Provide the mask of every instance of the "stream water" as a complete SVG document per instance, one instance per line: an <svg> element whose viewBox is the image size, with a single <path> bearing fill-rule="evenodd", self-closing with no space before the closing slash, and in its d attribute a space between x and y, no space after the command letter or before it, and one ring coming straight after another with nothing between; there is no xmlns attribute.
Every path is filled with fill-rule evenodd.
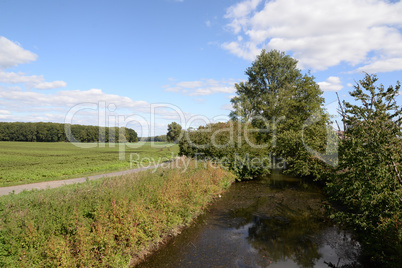
<svg viewBox="0 0 402 268"><path fill-rule="evenodd" d="M325 201L317 186L299 179L275 173L270 176L255 180L235 183L223 196L212 205L206 213L200 216L192 226L186 229L179 235L137 267L284 267L288 268L297 267L325 267L358 266L360 248L358 242L354 241L349 233L339 228L324 217L322 206Z"/></svg>

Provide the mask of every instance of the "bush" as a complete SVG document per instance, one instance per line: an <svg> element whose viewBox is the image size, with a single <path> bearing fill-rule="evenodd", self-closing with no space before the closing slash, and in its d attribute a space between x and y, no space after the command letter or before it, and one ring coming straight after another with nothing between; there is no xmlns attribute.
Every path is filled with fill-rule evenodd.
<svg viewBox="0 0 402 268"><path fill-rule="evenodd" d="M208 124L206 127L202 126L193 131L186 131L179 143L180 150L179 154L194 158L214 161L234 172L239 179L248 179L261 174L265 174L269 173L272 167L271 156L269 153L270 144L264 146L258 142L253 132L255 129L249 128L247 125L237 121L230 121L225 123Z"/></svg>

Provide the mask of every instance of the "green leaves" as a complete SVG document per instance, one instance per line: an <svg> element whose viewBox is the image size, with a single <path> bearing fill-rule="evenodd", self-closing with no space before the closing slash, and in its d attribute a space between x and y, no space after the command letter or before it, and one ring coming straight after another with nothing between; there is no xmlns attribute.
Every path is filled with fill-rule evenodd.
<svg viewBox="0 0 402 268"><path fill-rule="evenodd" d="M235 111L231 113L232 119L244 122L250 122L253 127L264 131L255 135L261 143L272 144L271 153L278 157L283 157L287 160L288 173L301 176L314 175L318 176L324 164L318 164L320 160L305 149L308 147L317 152L323 150L327 142L327 130L326 125L329 121L328 116L321 107L323 103L322 92L310 74L303 75L297 67L297 61L284 53L274 50L268 52L264 50L246 71L249 81L236 84L237 95L231 101ZM321 118L305 128L305 124L313 115Z"/></svg>
<svg viewBox="0 0 402 268"><path fill-rule="evenodd" d="M230 121L226 123L207 124L207 126L198 128L198 130L185 132L179 144L180 150L180 154L203 160L211 160L222 166L227 168L235 173L238 179L250 178L263 173L268 173L272 167L271 159L272 155L269 154L270 144L263 145L257 141L254 129L247 124L236 121Z"/></svg>
<svg viewBox="0 0 402 268"><path fill-rule="evenodd" d="M169 142L173 142L177 143L181 137L182 135L182 128L178 123L174 122L172 122L172 123L168 125L167 140Z"/></svg>
<svg viewBox="0 0 402 268"><path fill-rule="evenodd" d="M372 255L375 260L383 264L391 265L402 261L400 255L394 252L401 252L402 232L401 228L402 216L401 210L402 184L399 180L401 169L402 159L401 155L402 147L400 117L402 110L398 106L395 99L400 87L398 82L395 88L391 86L385 90L384 85L376 86L377 79L375 75L366 74L365 78L356 85L354 91L349 94L354 97L358 104L353 104L345 102L342 116L345 120L346 129L342 142L341 140L339 165L329 176L327 184L327 191L332 199L342 205L345 209L336 213L336 219L343 223L351 226L362 233L363 245L367 252ZM378 253L385 252L385 256Z"/></svg>
<svg viewBox="0 0 402 268"><path fill-rule="evenodd" d="M9 122L0 122L0 141L15 141L38 142L88 142L137 142L137 133L132 129L124 127L105 127L93 126L75 125L55 123L45 123L41 122L35 123Z"/></svg>

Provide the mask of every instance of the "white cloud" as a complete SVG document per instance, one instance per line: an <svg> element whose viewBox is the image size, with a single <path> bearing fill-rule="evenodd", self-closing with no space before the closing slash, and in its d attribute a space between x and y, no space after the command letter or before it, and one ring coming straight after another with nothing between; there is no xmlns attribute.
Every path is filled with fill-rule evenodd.
<svg viewBox="0 0 402 268"><path fill-rule="evenodd" d="M232 104L226 104L222 106L221 109L226 110L233 111L234 110Z"/></svg>
<svg viewBox="0 0 402 268"><path fill-rule="evenodd" d="M338 91L342 89L343 87L341 83L341 81L339 77L329 76L326 81L317 83L323 91L327 92L328 91Z"/></svg>
<svg viewBox="0 0 402 268"><path fill-rule="evenodd" d="M74 111L71 123L89 125L105 125L100 121L101 115L108 121L107 125L114 126L115 122L108 119L119 117L120 123L115 123L121 125L132 117L136 119L128 126L133 128L144 137L153 133L159 135L166 133L167 125L173 121L179 122L185 125L187 121L196 115L184 111L179 107L172 104L157 104L157 107L151 110L152 104L145 101L137 101L125 96L105 93L100 89L92 89L84 91L80 90L62 90L55 93L37 92L24 90L18 87L8 87L0 86L0 120L5 121L12 121L35 122L42 121L47 122L70 123L70 120L65 121L70 113ZM151 127L156 130L150 132ZM179 121L184 118L183 122Z"/></svg>
<svg viewBox="0 0 402 268"><path fill-rule="evenodd" d="M226 18L232 19L232 22L228 25L235 33L239 33L242 29L244 30L248 29L245 27L247 24L247 17L250 13L254 11L261 2L261 0L247 0L242 2L241 2L234 5L228 8L225 17Z"/></svg>
<svg viewBox="0 0 402 268"><path fill-rule="evenodd" d="M224 43L223 42L222 47L230 52L235 55L242 58L250 60L255 60L256 55L260 53L261 49L257 47L256 43L248 42L243 43L240 41L232 41L234 42Z"/></svg>
<svg viewBox="0 0 402 268"><path fill-rule="evenodd" d="M185 95L194 96L201 96L210 95L218 93L234 93L236 90L234 86L236 81L232 79L219 81L212 79L203 79L199 81L189 81L179 82L172 85L168 85L164 86L165 90L169 92L181 93Z"/></svg>
<svg viewBox="0 0 402 268"><path fill-rule="evenodd" d="M185 82L181 82L177 83L177 87L182 88L194 89L195 88L201 87L203 83L202 81L183 81Z"/></svg>
<svg viewBox="0 0 402 268"><path fill-rule="evenodd" d="M27 76L23 73L6 72L0 71L0 83L13 84L17 84L21 83L26 84L26 86L30 88L43 89L49 89L65 87L67 82L61 81L45 82L44 77L42 76L33 75L31 76Z"/></svg>
<svg viewBox="0 0 402 268"><path fill-rule="evenodd" d="M383 72L389 72L393 71L402 70L402 57L398 57L400 58L390 58L382 60L374 60L373 62L366 65L357 69L357 71L362 72L372 73Z"/></svg>
<svg viewBox="0 0 402 268"><path fill-rule="evenodd" d="M50 113L54 107L60 107L65 109L69 109L78 104L89 102L95 104L102 101L108 104L113 104L120 108L130 108L134 111L144 110L149 111L149 103L142 101L134 101L127 97L111 94L104 93L101 89L91 89L86 91L74 90L67 91L65 90L57 92L53 94L48 94L30 91L25 91L17 87L0 87L0 97L2 105L8 105L14 108L20 105L20 111L25 110L31 111L32 110L49 110L45 107L51 107Z"/></svg>
<svg viewBox="0 0 402 268"><path fill-rule="evenodd" d="M257 6L261 3L261 0L248 0L241 2L234 5L228 8L225 17L230 18L239 18L244 17L248 15L253 11L255 10Z"/></svg>
<svg viewBox="0 0 402 268"><path fill-rule="evenodd" d="M402 2L393 3L388 1L374 0L274 0L266 2L259 7L260 0L247 0L227 8L225 18L230 20L227 26L237 37L240 33L245 39L225 43L221 46L236 56L253 61L262 48L273 49L290 52L299 60L301 68L312 68L316 70L323 70L346 61L350 66L366 65L357 69L374 72L402 70L402 35L400 30L402 26Z"/></svg>
<svg viewBox="0 0 402 268"><path fill-rule="evenodd" d="M25 76L25 74L24 73L4 72L0 71L0 81L1 83L14 84L22 83L33 84L37 84L43 81L44 80L42 76L38 76L34 75L30 76Z"/></svg>
<svg viewBox="0 0 402 268"><path fill-rule="evenodd" d="M21 64L27 63L31 61L35 61L37 59L37 55L29 51L24 49L18 44L13 42L2 36L0 36L0 69L3 69L13 67L18 65Z"/></svg>
<svg viewBox="0 0 402 268"><path fill-rule="evenodd" d="M211 27L211 21L209 20L208 19L205 23L207 27Z"/></svg>
<svg viewBox="0 0 402 268"><path fill-rule="evenodd" d="M51 82L42 82L34 86L34 88L39 89L52 89L57 88L66 87L66 82L62 81L55 81Z"/></svg>
<svg viewBox="0 0 402 268"><path fill-rule="evenodd" d="M171 104L164 108L152 110L152 104L145 101L137 101L125 96L105 93L101 89L79 90L63 90L53 93L38 91L36 89L49 89L65 87L67 82L61 81L46 82L43 75L27 75L21 72L7 72L3 69L36 60L37 55L21 48L19 44L14 43L5 38L0 36L0 121L12 121L35 122L41 121L48 122L69 123L89 125L107 125L111 126L123 124L130 120L127 124L141 126L134 129L141 135L146 136L153 133L158 135L165 134L168 123L184 118L188 119L194 116ZM176 83L180 86L178 90L185 92L184 86L197 91L203 83L185 82L177 83L174 79L169 79L170 83ZM75 111L72 118L67 116L71 111ZM111 118L115 120L105 122ZM101 122L101 117L106 119ZM65 121L67 117L70 121Z"/></svg>
<svg viewBox="0 0 402 268"><path fill-rule="evenodd" d="M34 75L28 76L23 73L19 72L20 73L1 71L1 69L4 69L33 61L37 60L37 55L29 51L24 49L18 44L13 42L0 35L0 83L11 84L18 84L23 83L29 88L44 89L48 89L65 87L67 82L61 81L46 82L43 76Z"/></svg>

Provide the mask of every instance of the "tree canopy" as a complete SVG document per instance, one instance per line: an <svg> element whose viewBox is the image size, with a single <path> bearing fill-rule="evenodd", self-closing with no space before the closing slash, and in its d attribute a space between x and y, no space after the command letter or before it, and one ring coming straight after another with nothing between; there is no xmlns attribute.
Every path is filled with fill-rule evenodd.
<svg viewBox="0 0 402 268"><path fill-rule="evenodd" d="M391 86L386 89L383 85L376 86L377 79L375 75L366 74L364 79L360 80L350 94L358 104L353 104L344 101L340 109L344 124L345 130L339 149L339 165L329 172L327 184L327 191L332 200L341 204L346 210L336 211L333 215L337 220L350 226L362 233L363 246L375 261L401 264L402 240L402 181L401 177L402 163L402 131L401 127L402 119L402 109L397 105L396 98L399 93L400 86L399 81L395 87Z"/></svg>
<svg viewBox="0 0 402 268"><path fill-rule="evenodd" d="M257 135L259 142L267 145L272 153L285 158L288 165L287 172L296 175L316 175L320 174L318 159L306 150L305 145L317 151L324 150L326 143L328 117L322 107L324 100L321 89L310 74L302 74L297 67L297 60L282 52L275 50L268 51L263 50L245 73L248 77L248 81L236 84L236 95L231 101L235 110L230 114L232 119L250 123L253 127L258 129ZM311 121L312 117L316 118L314 124L310 124L305 128L306 122Z"/></svg>
<svg viewBox="0 0 402 268"><path fill-rule="evenodd" d="M350 95L355 98L356 104L344 102L340 109L344 125L344 133L339 138L331 129L330 120L323 107L322 91L309 73L303 74L297 68L297 61L281 52L274 50L268 52L264 50L246 71L249 80L235 85L237 95L231 100L235 110L230 114L232 119L226 123L211 124L186 132L180 144L180 153L185 155L210 159L217 161L234 171L241 179L253 177L276 167L273 160L285 158L284 173L300 176L310 176L323 182L332 206L338 208L331 211L331 217L357 231L364 251L374 263L386 267L399 267L402 262L402 131L402 109L397 104L396 98L400 91L400 84L386 88L382 85L376 86L377 76L366 74L364 79L359 81Z"/></svg>
<svg viewBox="0 0 402 268"><path fill-rule="evenodd" d="M167 140L169 142L173 142L177 143L181 137L182 135L182 128L178 123L174 122L173 122L172 123L168 125Z"/></svg>
<svg viewBox="0 0 402 268"><path fill-rule="evenodd" d="M264 50L246 71L248 81L235 84L236 90L236 95L231 101L235 110L230 114L232 120L225 124L211 124L194 131L187 132L180 144L181 153L189 156L200 155L211 158L224 158L229 167L235 171L239 176L250 177L266 172L271 168L277 167L274 160L285 160L286 172L295 175L305 176L310 175L319 176L323 167L323 163L306 149L306 144L311 150L321 151L325 148L327 141L327 128L328 118L321 106L325 100L321 97L322 92L312 76L308 74L303 75L297 67L297 61L284 53L274 50L268 52ZM249 161L261 163L257 165L250 165Z"/></svg>
<svg viewBox="0 0 402 268"><path fill-rule="evenodd" d="M0 122L0 141L15 141L38 142L57 142L62 141L69 142L67 141L80 142L137 142L137 133L132 129L121 127L123 128L111 127L111 128L95 126L73 125L54 123L46 123L42 122L34 123L12 122Z"/></svg>
<svg viewBox="0 0 402 268"><path fill-rule="evenodd" d="M297 61L284 53L274 50L267 52L263 49L261 53L252 64L245 72L248 77L248 81L235 84L237 96L231 99L235 111L231 112L231 117L235 119L240 119L244 121L252 120L255 116L262 116L265 118L270 118L282 116L284 112L282 103L282 99L293 94L286 94L290 91L293 91L297 81L302 77L300 70L297 69Z"/></svg>

